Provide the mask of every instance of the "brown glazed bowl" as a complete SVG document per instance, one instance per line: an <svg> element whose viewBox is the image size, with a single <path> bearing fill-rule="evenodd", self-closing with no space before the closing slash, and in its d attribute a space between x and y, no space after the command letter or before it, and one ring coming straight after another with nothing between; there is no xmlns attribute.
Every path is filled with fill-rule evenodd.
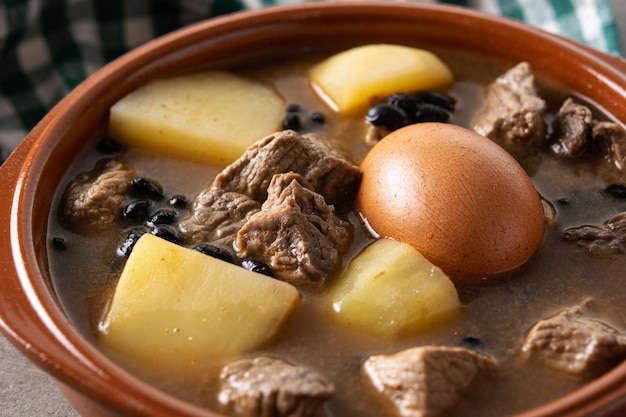
<svg viewBox="0 0 626 417"><path fill-rule="evenodd" d="M426 48L433 46L468 52L511 65L523 60L529 61L536 72L590 98L621 120L626 121L626 61L590 49L579 44L509 20L457 7L424 4L357 2L337 3L324 2L278 7L234 14L196 24L145 44L101 69L69 94L37 125L0 169L0 326L6 337L30 359L52 375L75 408L84 416L217 416L163 393L134 377L104 355L73 327L57 301L47 265L46 242L47 218L54 192L69 163L95 129L105 122L111 105L134 88L152 79L179 72L274 52L306 47L347 47L370 42L400 43ZM517 417L564 416L626 416L626 361L607 374L569 395Z"/></svg>

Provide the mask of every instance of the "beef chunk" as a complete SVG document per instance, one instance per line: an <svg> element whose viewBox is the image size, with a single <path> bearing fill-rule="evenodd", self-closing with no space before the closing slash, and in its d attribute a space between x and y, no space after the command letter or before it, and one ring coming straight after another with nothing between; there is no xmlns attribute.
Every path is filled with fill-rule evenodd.
<svg viewBox="0 0 626 417"><path fill-rule="evenodd" d="M608 162L622 174L626 171L626 129L621 125L617 123L608 121L594 121L592 129L592 137L594 142L598 143L603 150L603 154L604 160Z"/></svg>
<svg viewBox="0 0 626 417"><path fill-rule="evenodd" d="M607 370L622 360L626 357L626 336L604 323L584 316L580 307L575 307L559 313L552 317L538 322L529 332L522 346L523 357L536 360L546 365L572 374L584 376L595 376Z"/></svg>
<svg viewBox="0 0 626 417"><path fill-rule="evenodd" d="M268 198L263 204L260 211L252 215L238 233L237 240L238 256L258 259L268 264L277 278L291 282L321 281L341 264L341 253L349 246L352 238L352 231L350 223L335 216L333 207L328 205L322 196L312 190L313 186L298 174L292 173L274 175L268 189Z"/></svg>
<svg viewBox="0 0 626 417"><path fill-rule="evenodd" d="M626 212L621 212L608 219L602 226L586 225L565 229L564 234L565 240L575 242L579 245L584 247L590 252L595 255L602 256L607 256L615 254L622 254L626 253Z"/></svg>
<svg viewBox="0 0 626 417"><path fill-rule="evenodd" d="M437 416L455 405L472 382L481 375L488 376L495 372L496 366L491 358L471 350L459 347L425 346L408 349L394 354L370 356L363 365L363 371L378 392L395 406L400 415L406 417L430 417Z"/></svg>
<svg viewBox="0 0 626 417"><path fill-rule="evenodd" d="M553 139L550 149L555 154L562 157L573 158L584 156L594 156L599 155L604 161L608 162L610 167L616 169L620 172L624 171L626 152L626 131L622 125L614 122L596 120L590 108L580 103L576 103L569 97L564 102L555 117Z"/></svg>
<svg viewBox="0 0 626 417"><path fill-rule="evenodd" d="M70 225L75 224L81 224L81 230L102 230L108 227L114 222L120 219L122 208L127 198L127 193L135 174L132 170L127 169L117 160L108 160L99 163L93 171L81 174L71 183L66 191L63 202L63 215Z"/></svg>
<svg viewBox="0 0 626 417"><path fill-rule="evenodd" d="M528 62L522 62L497 78L494 82L487 87L484 106L477 116L473 124L473 130L480 134L500 143L528 142L533 143L539 143L545 141L546 125L543 119L546 107L545 101L538 96L535 84L535 77Z"/></svg>
<svg viewBox="0 0 626 417"><path fill-rule="evenodd" d="M360 179L360 169L350 162L346 158L340 151L324 141L317 138L313 135L300 135L290 129L270 135L250 146L240 158L221 172L213 182L213 186L246 195L259 202L263 202L267 196L267 189L273 176L280 173L295 172L301 175L313 186L315 191L321 194L329 201L333 202L342 197L348 190L355 189Z"/></svg>
<svg viewBox="0 0 626 417"><path fill-rule="evenodd" d="M277 278L292 282L321 281L341 263L341 252L346 250L352 239L351 225L335 216L334 207L328 203L338 200L356 190L360 177L360 169L348 161L337 149L313 136L301 135L289 129L266 137L249 147L244 155L217 175L212 185L196 197L189 217L180 224L179 228L186 243L236 244L239 257L254 259L268 264Z"/></svg>
<svg viewBox="0 0 626 417"><path fill-rule="evenodd" d="M323 409L323 403L334 395L334 387L315 372L303 367L293 365L282 360L269 357L259 357L252 359L243 359L227 365L222 370L220 376L220 390L218 398L225 412L244 417L319 417L327 415Z"/></svg>
<svg viewBox="0 0 626 417"><path fill-rule="evenodd" d="M224 241L232 242L235 238L237 232L253 214L260 210L261 204L247 196L236 192L230 192L214 187L209 187L196 196L192 206L191 215L179 224L179 228L183 237L187 243L193 244Z"/></svg>
<svg viewBox="0 0 626 417"><path fill-rule="evenodd" d="M551 146L551 150L556 154L563 157L577 157L583 154L589 145L591 137L593 118L591 110L587 107L583 105L575 103L571 98L567 98L564 102L555 117L554 128L555 141Z"/></svg>

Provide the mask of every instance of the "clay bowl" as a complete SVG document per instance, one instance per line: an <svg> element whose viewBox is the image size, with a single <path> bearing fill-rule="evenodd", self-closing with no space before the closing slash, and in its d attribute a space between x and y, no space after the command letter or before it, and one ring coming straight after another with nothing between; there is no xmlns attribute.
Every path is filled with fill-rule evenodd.
<svg viewBox="0 0 626 417"><path fill-rule="evenodd" d="M141 416L216 416L163 393L132 376L101 353L69 321L56 298L47 267L46 240L47 219L53 194L71 159L84 146L84 139L106 120L109 107L126 93L149 80L175 73L281 51L306 47L347 47L368 42L392 42L424 47L440 47L468 52L507 64L528 60L539 74L591 98L622 121L626 120L626 62L563 39L512 21L460 8L424 4L352 3L319 3L280 7L236 14L199 23L153 41L129 53L98 71L69 94L41 121L0 169L0 241L0 324L5 336L36 364L51 374L77 410L84 416L136 415ZM526 413L524 417L555 416L624 415L626 411L626 362L607 374L568 396Z"/></svg>

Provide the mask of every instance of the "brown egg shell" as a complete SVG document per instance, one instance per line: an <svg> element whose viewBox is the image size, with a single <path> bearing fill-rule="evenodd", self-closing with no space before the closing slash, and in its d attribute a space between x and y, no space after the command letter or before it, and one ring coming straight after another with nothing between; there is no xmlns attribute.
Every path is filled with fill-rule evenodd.
<svg viewBox="0 0 626 417"><path fill-rule="evenodd" d="M465 128L441 123L424 123L406 127L393 132L373 147L362 163L363 177L357 198L358 205L366 221L377 234L411 244L433 263L460 282L501 274L517 268L525 263L535 254L543 239L545 227L543 211L538 194L531 180L516 160L497 144Z"/></svg>

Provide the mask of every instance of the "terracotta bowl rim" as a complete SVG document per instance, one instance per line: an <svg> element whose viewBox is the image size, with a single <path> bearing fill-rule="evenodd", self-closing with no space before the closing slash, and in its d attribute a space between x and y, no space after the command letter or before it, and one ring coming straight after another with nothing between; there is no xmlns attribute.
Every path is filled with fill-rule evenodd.
<svg viewBox="0 0 626 417"><path fill-rule="evenodd" d="M56 145L57 138L63 137L64 124L77 120L84 108L97 98L111 73L128 74L139 70L138 65L150 57L172 54L177 45L191 44L209 30L240 30L247 25L290 20L297 22L326 15L339 16L358 11L378 12L385 16L385 10L437 13L446 22L456 19L460 25L482 22L497 28L541 40L559 49L560 53L578 57L589 73L596 74L599 80L613 86L626 103L626 61L597 51L578 43L505 18L455 6L418 3L394 3L376 1L367 3L339 2L292 4L236 13L199 22L151 41L109 63L82 83L57 104L28 135L0 169L0 186L3 194L13 196L0 206L7 219L0 220L5 232L0 238L2 248L10 248L12 258L1 256L2 279L11 291L0 293L0 328L10 341L34 362L63 384L117 411L139 415L149 415L158 406L169 415L206 416L216 415L163 393L129 374L103 354L75 329L55 300L53 289L42 281L36 253L40 246L21 237L23 231L32 232L32 219L26 217L31 213L26 207L34 202L37 181L48 154ZM551 416L588 414L626 397L626 361L607 374L571 394L533 410L517 415L527 417ZM124 381L122 386L106 386L112 382ZM591 404L591 408L584 408L584 404Z"/></svg>

